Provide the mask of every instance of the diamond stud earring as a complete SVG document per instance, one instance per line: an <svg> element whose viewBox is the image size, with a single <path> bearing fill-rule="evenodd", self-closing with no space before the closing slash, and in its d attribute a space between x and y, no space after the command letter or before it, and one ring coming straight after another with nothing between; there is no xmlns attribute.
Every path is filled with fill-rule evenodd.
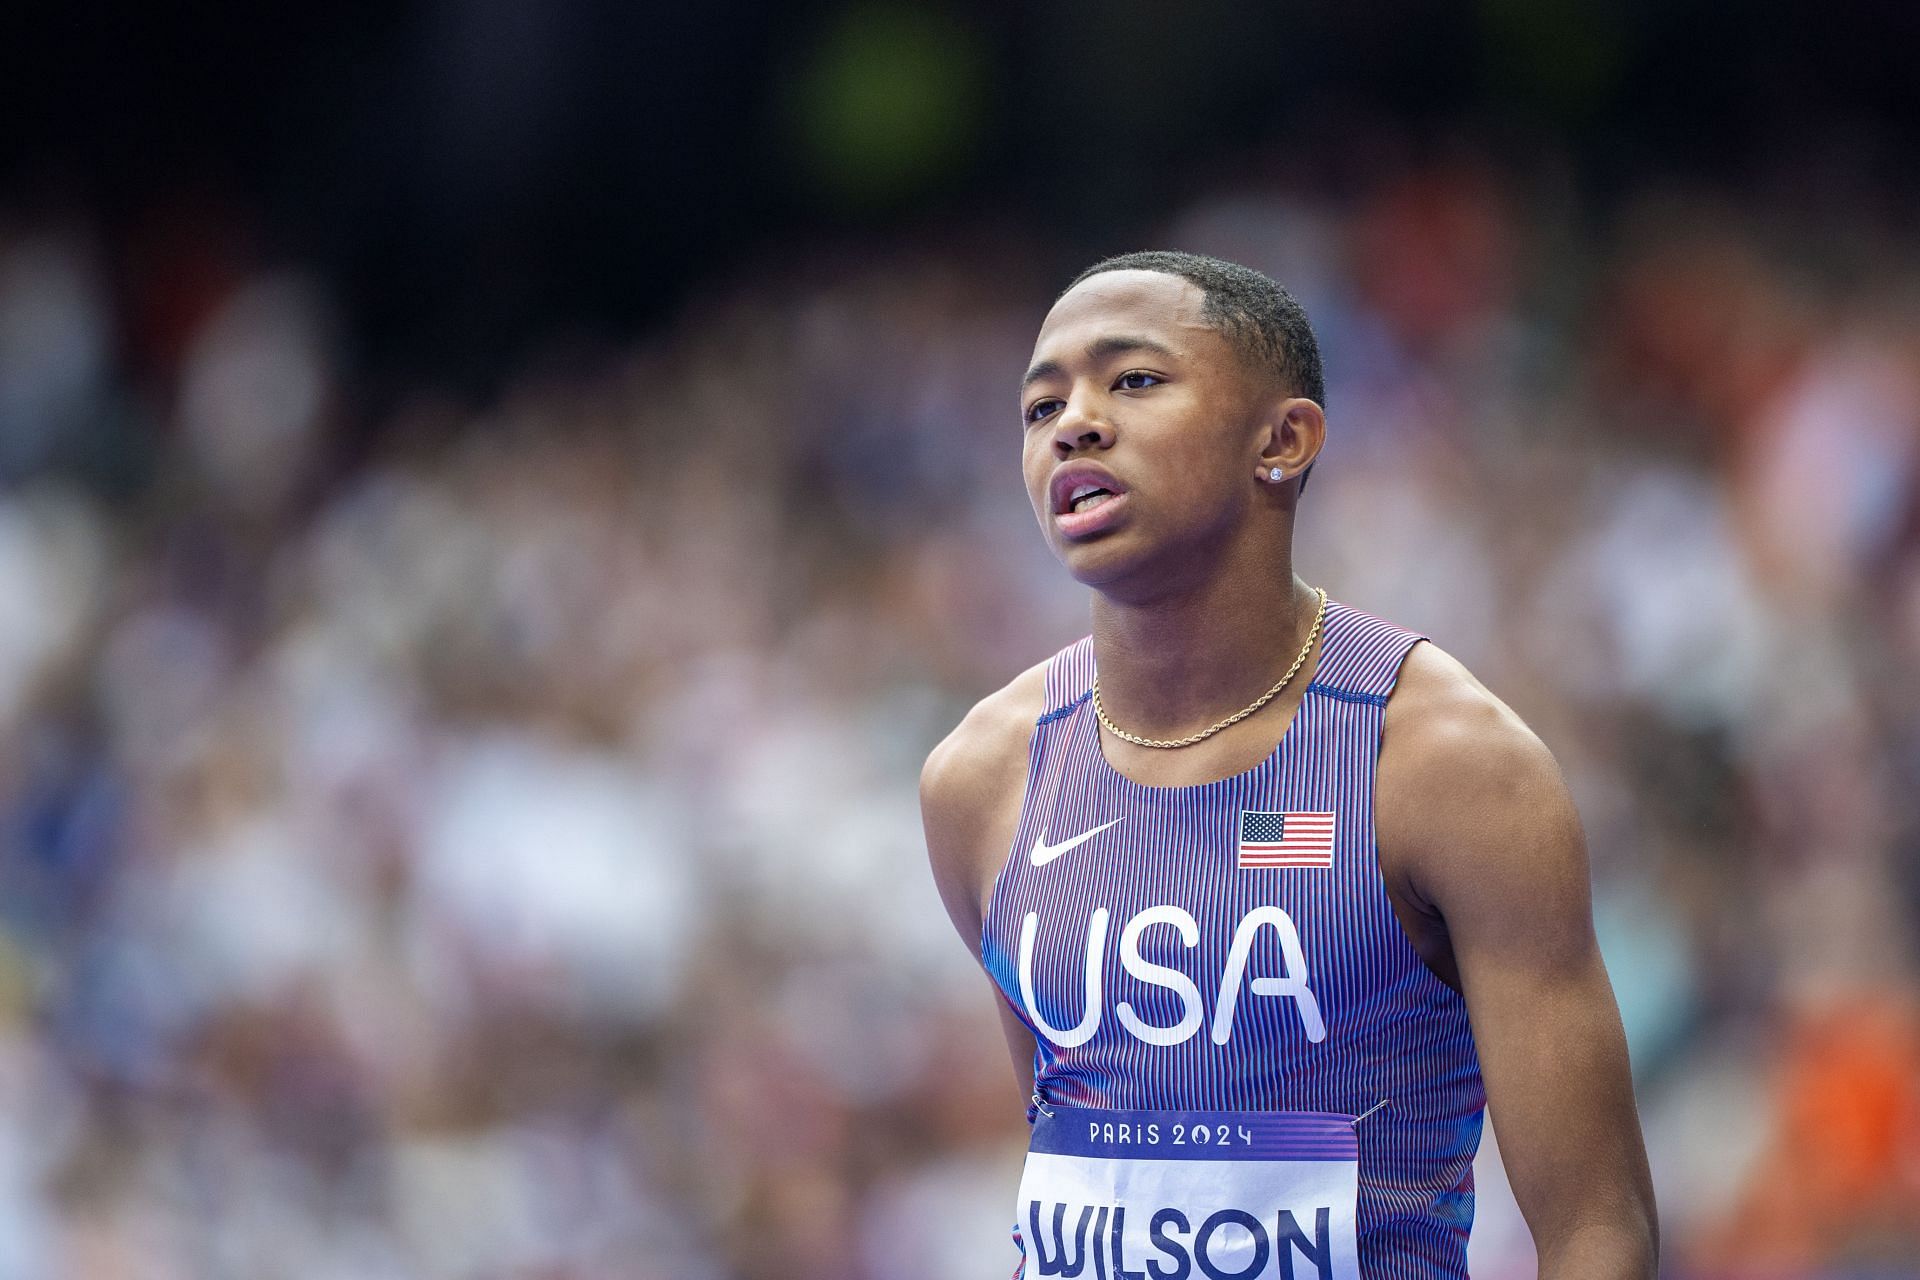
<svg viewBox="0 0 1920 1280"><path fill-rule="evenodd" d="M1279 482L1283 477L1283 470L1279 467L1272 467L1268 474L1268 479L1272 482Z"/></svg>

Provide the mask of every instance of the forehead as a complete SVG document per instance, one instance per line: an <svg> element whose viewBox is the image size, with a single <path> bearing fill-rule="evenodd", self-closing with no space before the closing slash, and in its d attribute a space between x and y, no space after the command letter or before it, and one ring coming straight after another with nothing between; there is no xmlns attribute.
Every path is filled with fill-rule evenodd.
<svg viewBox="0 0 1920 1280"><path fill-rule="evenodd" d="M1223 341L1215 328L1201 318L1206 296L1199 287L1181 277L1157 271L1123 270L1095 274L1072 288L1054 304L1041 326L1035 345L1035 357L1065 354L1068 349L1084 346L1104 333L1122 331L1152 337L1178 351L1213 352Z"/></svg>

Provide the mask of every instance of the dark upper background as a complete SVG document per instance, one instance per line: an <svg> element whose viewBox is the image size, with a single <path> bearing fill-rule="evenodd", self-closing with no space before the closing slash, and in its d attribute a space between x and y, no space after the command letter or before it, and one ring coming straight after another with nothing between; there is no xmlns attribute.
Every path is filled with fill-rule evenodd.
<svg viewBox="0 0 1920 1280"><path fill-rule="evenodd" d="M1911 72L1920 14L1912 5L1482 0L1478 3L1104 4L1095 22L1076 4L869 5L633 4L607 0L377 5L350 2L301 6L110 4L14 17L0 93L0 187L17 203L72 202L93 213L136 288L162 289L138 270L189 241L208 266L291 259L323 268L349 314L368 383L427 375L472 388L557 333L615 338L661 322L704 284L742 268L777 270L791 248L1004 220L1056 233L1065 270L1090 254L1134 246L1127 233L1170 208L1193 183L1287 158L1283 182L1335 193L1368 181L1397 149L1461 138L1522 163L1564 166L1583 198L1600 202L1649 182L1754 185L1787 202L1878 200L1911 191L1920 132L1920 79Z"/></svg>

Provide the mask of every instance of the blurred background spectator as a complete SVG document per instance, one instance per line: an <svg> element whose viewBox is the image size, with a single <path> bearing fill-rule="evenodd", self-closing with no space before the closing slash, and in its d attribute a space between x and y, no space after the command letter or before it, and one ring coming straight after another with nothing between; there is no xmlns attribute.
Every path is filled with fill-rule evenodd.
<svg viewBox="0 0 1920 1280"><path fill-rule="evenodd" d="M1015 383L1052 292L1101 253L1155 245L1211 252L1268 270L1303 298L1327 351L1331 439L1302 512L1301 572L1339 598L1433 634L1537 727L1569 773L1591 840L1598 924L1630 1039L1673 1277L1920 1276L1920 216L1914 14L1854 5L1736 15L1717 5L1229 6L634 6L575 2L116 9L15 33L0 164L0 1277L939 1280L1002 1275L1025 1125L984 982L952 935L926 873L913 786L923 754L970 702L1085 629L1085 596L1046 555L1018 482ZM1533 1274L1492 1134L1482 1154L1473 1269L1488 1280Z"/></svg>

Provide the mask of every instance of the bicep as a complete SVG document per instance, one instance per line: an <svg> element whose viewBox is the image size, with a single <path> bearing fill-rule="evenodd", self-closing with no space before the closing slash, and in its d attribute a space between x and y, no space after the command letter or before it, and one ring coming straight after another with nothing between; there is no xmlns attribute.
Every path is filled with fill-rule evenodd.
<svg viewBox="0 0 1920 1280"><path fill-rule="evenodd" d="M980 958L979 943L982 921L977 882L976 833L977 769L969 769L952 737L935 749L923 769L920 784L920 804L929 863L937 891L948 916L977 962Z"/></svg>
<svg viewBox="0 0 1920 1280"><path fill-rule="evenodd" d="M1026 747L1042 691L1043 667L1036 665L999 696L982 702L930 755L920 777L920 800L929 860L943 906L977 963L981 961L982 922L988 888L1006 856L1017 826L1027 758ZM996 1010L1024 1103L1032 1095L1035 1040L988 974Z"/></svg>
<svg viewBox="0 0 1920 1280"><path fill-rule="evenodd" d="M938 890L948 914L976 961L981 961L980 946L982 927L981 888L960 827L946 808L952 797L942 793L937 766L931 763L927 774L933 778L932 791L923 775L922 806L929 856ZM1035 1038L1007 1002L991 975L987 975L1003 1037L1009 1051L1023 1106L1033 1093Z"/></svg>
<svg viewBox="0 0 1920 1280"><path fill-rule="evenodd" d="M930 754L922 770L919 793L925 839L933 877L944 907L971 954L979 961L985 893L1004 856L1017 824L1025 761L1005 717L988 715L978 708Z"/></svg>

